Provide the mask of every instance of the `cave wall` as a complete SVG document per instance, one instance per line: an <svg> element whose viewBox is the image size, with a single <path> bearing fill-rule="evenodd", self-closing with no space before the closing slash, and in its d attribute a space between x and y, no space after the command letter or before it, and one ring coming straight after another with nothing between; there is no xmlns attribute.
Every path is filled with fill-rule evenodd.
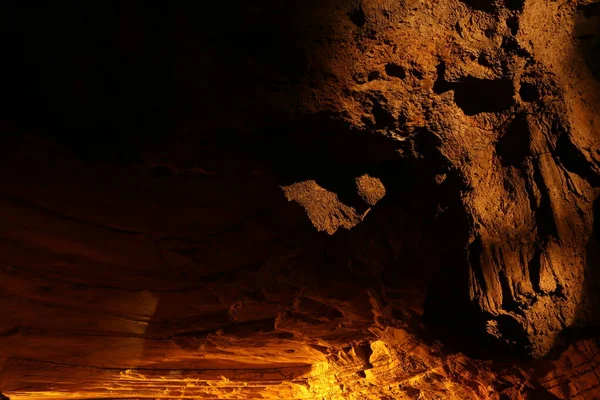
<svg viewBox="0 0 600 400"><path fill-rule="evenodd" d="M2 317L0 329L0 390L13 399L82 396L117 398L474 398L584 398L597 394L598 383L598 228L594 218L600 179L598 117L600 87L595 75L596 6L588 1L333 1L292 3L266 0L208 7L197 2L4 3L7 73L2 80L10 103L3 111L0 159L0 258Z"/></svg>

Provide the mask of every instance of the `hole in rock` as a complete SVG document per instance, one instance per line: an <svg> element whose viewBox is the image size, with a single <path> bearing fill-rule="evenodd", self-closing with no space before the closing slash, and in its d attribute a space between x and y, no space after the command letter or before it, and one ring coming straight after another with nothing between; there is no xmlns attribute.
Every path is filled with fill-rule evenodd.
<svg viewBox="0 0 600 400"><path fill-rule="evenodd" d="M496 80L484 79L479 79L472 77L468 77L459 83L451 84L454 91L454 99L457 105L462 109L465 114L470 116L485 112L499 112L507 110L513 103L513 96L514 92L511 80L494 79Z"/></svg>
<svg viewBox="0 0 600 400"><path fill-rule="evenodd" d="M373 71L368 74L368 81L370 82L379 78L381 74L380 73L379 71Z"/></svg>
<svg viewBox="0 0 600 400"><path fill-rule="evenodd" d="M479 64L486 67L491 67L492 65L490 62L490 55L485 52L481 52L483 53L480 53L477 59Z"/></svg>
<svg viewBox="0 0 600 400"><path fill-rule="evenodd" d="M372 109L372 113L375 120L374 126L377 128L393 127L397 123L397 119L391 112L391 111L386 108L385 105L379 102L375 101Z"/></svg>
<svg viewBox="0 0 600 400"><path fill-rule="evenodd" d="M348 13L348 15L353 24L359 27L363 27L365 25L366 21L366 16L363 8L361 6Z"/></svg>
<svg viewBox="0 0 600 400"><path fill-rule="evenodd" d="M372 365L370 361L370 358L373 353L373 351L369 345L362 345L364 346L360 346L356 347L355 351L358 357L364 362L367 367L368 368L372 368Z"/></svg>
<svg viewBox="0 0 600 400"><path fill-rule="evenodd" d="M529 82L521 82L521 86L519 92L521 99L526 102L533 102L539 100L540 96L540 92L537 86Z"/></svg>
<svg viewBox="0 0 600 400"><path fill-rule="evenodd" d="M518 41L514 35L505 35L502 42L502 47L507 54L513 54L528 59L528 61L531 61L531 56L529 52L524 48L520 45Z"/></svg>
<svg viewBox="0 0 600 400"><path fill-rule="evenodd" d="M401 66L397 65L398 64L388 63L390 64L386 64L385 69L386 74L391 77L396 77L402 79L406 78L406 73L405 69Z"/></svg>
<svg viewBox="0 0 600 400"><path fill-rule="evenodd" d="M442 60L436 67L437 76L433 86L433 91L437 94L441 94L446 91L449 90L447 82L445 80L445 76L446 66L444 62Z"/></svg>
<svg viewBox="0 0 600 400"><path fill-rule="evenodd" d="M519 27L519 21L518 17L513 16L508 18L506 23L507 23L508 28L509 28L512 35L516 35L518 33Z"/></svg>

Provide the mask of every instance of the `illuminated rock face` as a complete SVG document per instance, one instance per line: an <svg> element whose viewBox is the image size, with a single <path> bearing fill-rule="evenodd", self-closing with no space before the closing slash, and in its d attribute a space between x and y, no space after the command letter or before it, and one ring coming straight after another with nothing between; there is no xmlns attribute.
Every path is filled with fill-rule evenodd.
<svg viewBox="0 0 600 400"><path fill-rule="evenodd" d="M227 6L210 16L201 4L178 3L155 8L136 2L80 8L53 4L33 8L7 5L5 25L20 35L24 50L15 45L15 60L28 59L31 64L15 64L6 84L14 98L0 140L0 391L13 399L84 398L485 399L579 399L599 397L600 350L593 326L598 326L599 260L598 188L600 181L600 85L597 80L597 6L587 1L355 1L283 2L267 0Z"/></svg>

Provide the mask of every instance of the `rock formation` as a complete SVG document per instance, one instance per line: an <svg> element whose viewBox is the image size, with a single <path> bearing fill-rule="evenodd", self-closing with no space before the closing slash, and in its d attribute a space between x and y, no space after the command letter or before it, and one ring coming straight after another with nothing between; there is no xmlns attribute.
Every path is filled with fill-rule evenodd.
<svg viewBox="0 0 600 400"><path fill-rule="evenodd" d="M199 1L157 5L136 0L98 4L51 2L45 5L2 4L4 36L16 38L7 47L8 71L2 79L10 100L0 121L0 391L12 399L264 398L303 399L588 399L600 397L600 236L600 108L598 4L584 0L335 0L296 2L264 1L227 3L210 10Z"/></svg>

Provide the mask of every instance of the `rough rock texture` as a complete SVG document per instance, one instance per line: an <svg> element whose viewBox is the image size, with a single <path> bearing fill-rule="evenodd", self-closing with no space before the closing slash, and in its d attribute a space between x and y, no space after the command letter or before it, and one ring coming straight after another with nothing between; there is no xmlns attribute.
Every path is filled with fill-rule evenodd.
<svg viewBox="0 0 600 400"><path fill-rule="evenodd" d="M355 226L365 218L371 207L366 208L364 212L360 213L353 207L348 206L340 201L336 193L331 192L320 186L313 180L309 180L282 187L285 195L288 200L297 202L305 209L313 225L320 231L324 231L330 234L334 234L339 227L350 229ZM374 206L385 194L385 188L379 179L364 175L356 178L356 187L357 193L364 202L363 206Z"/></svg>
<svg viewBox="0 0 600 400"><path fill-rule="evenodd" d="M298 2L262 1L225 5L212 15L198 2L152 5L136 1L91 4L4 5L2 26L15 40L7 46L9 71L2 82L11 98L0 125L0 390L12 399L84 398L357 399L592 399L600 397L599 287L600 85L598 81L598 5L587 0L481 0L334 0Z"/></svg>

